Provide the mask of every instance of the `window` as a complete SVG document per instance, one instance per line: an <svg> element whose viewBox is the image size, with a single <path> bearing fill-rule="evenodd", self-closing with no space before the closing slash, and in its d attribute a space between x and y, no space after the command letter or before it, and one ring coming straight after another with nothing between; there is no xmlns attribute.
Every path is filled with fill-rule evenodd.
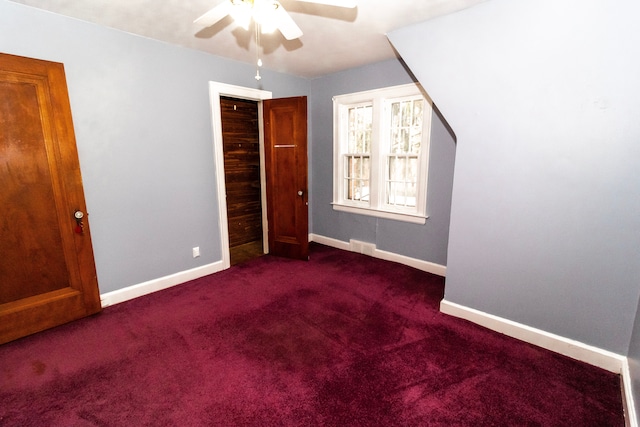
<svg viewBox="0 0 640 427"><path fill-rule="evenodd" d="M426 98L418 85L410 84L334 97L334 193L333 208L339 210L424 224L426 218L427 174L432 103Z"/></svg>

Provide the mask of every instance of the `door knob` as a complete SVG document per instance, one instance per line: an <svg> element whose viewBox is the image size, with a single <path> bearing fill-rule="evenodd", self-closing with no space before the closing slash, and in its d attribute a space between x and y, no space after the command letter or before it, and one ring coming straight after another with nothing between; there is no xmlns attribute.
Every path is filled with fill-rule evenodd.
<svg viewBox="0 0 640 427"><path fill-rule="evenodd" d="M83 224L82 219L84 218L84 214L81 210L76 210L74 213L74 217L76 222L76 226L74 231L78 234L83 234Z"/></svg>
<svg viewBox="0 0 640 427"><path fill-rule="evenodd" d="M300 190L297 192L298 196L303 196L304 192L301 190Z"/></svg>

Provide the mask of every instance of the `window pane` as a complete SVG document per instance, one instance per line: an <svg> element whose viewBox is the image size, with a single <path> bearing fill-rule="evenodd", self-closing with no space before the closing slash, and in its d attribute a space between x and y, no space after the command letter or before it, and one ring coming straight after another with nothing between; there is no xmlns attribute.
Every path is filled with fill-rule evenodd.
<svg viewBox="0 0 640 427"><path fill-rule="evenodd" d="M410 127L412 123L413 114L412 113L412 103L411 101L401 102L402 106L402 126L406 127Z"/></svg>
<svg viewBox="0 0 640 427"><path fill-rule="evenodd" d="M348 109L348 153L369 153L371 145L372 123L373 113L371 104L366 106L353 107Z"/></svg>
<svg viewBox="0 0 640 427"><path fill-rule="evenodd" d="M351 178L362 179L369 179L370 167L370 158L367 156L347 155L347 164L348 166L347 177Z"/></svg>
<svg viewBox="0 0 640 427"><path fill-rule="evenodd" d="M401 152L401 140L402 142L401 130L397 128L392 128L391 130L390 151L392 153L397 153Z"/></svg>
<svg viewBox="0 0 640 427"><path fill-rule="evenodd" d="M408 207L416 207L416 184L405 182L389 182L387 186L388 190L387 201L389 205Z"/></svg>
<svg viewBox="0 0 640 427"><path fill-rule="evenodd" d="M424 100L414 100L413 103L414 103L413 114L413 125L418 127L422 127L423 109Z"/></svg>
<svg viewBox="0 0 640 427"><path fill-rule="evenodd" d="M389 153L404 153L419 154L420 146L422 138L422 120L423 116L424 100L418 99L413 100L393 102L391 106L390 146Z"/></svg>
<svg viewBox="0 0 640 427"><path fill-rule="evenodd" d="M419 154L420 146L422 138L422 128L423 108L424 100L413 100L413 112L412 125L410 133L410 137L409 146L407 152L414 154Z"/></svg>
<svg viewBox="0 0 640 427"><path fill-rule="evenodd" d="M359 201L369 201L369 195L370 159L368 156L346 155L345 162L346 169L345 174L346 198L350 200Z"/></svg>
<svg viewBox="0 0 640 427"><path fill-rule="evenodd" d="M417 156L409 155L404 155L400 156L388 156L387 168L386 203L391 205L412 207L416 206L417 185L418 171L418 160Z"/></svg>
<svg viewBox="0 0 640 427"><path fill-rule="evenodd" d="M405 175L404 164L405 166L404 158L392 157L389 160L389 181L405 181Z"/></svg>
<svg viewBox="0 0 640 427"><path fill-rule="evenodd" d="M423 99L412 98L390 102L390 126L385 189L385 199L387 204L399 207L415 207L417 202L418 172L418 161L422 140L422 128L425 103Z"/></svg>
<svg viewBox="0 0 640 427"><path fill-rule="evenodd" d="M407 159L407 170L406 181L413 183L417 183L418 179L418 158L416 157L411 157Z"/></svg>
<svg viewBox="0 0 640 427"><path fill-rule="evenodd" d="M350 179L346 180L347 190L346 192L348 200L369 202L369 180Z"/></svg>

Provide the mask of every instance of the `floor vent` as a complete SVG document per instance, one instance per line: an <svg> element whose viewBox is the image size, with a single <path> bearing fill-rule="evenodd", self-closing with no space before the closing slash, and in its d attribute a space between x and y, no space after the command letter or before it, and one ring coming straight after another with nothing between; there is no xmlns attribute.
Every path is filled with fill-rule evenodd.
<svg viewBox="0 0 640 427"><path fill-rule="evenodd" d="M365 242L351 239L349 242L350 248L351 251L371 256L375 253L376 248L375 244Z"/></svg>

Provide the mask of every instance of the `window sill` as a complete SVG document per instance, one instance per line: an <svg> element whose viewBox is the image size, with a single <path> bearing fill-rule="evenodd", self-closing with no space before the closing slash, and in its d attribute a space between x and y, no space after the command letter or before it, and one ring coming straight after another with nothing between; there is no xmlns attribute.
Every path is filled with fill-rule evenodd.
<svg viewBox="0 0 640 427"><path fill-rule="evenodd" d="M333 210L375 217L400 221L417 224L425 224L428 216L395 212L385 211L375 209L351 206L336 203L332 203Z"/></svg>

